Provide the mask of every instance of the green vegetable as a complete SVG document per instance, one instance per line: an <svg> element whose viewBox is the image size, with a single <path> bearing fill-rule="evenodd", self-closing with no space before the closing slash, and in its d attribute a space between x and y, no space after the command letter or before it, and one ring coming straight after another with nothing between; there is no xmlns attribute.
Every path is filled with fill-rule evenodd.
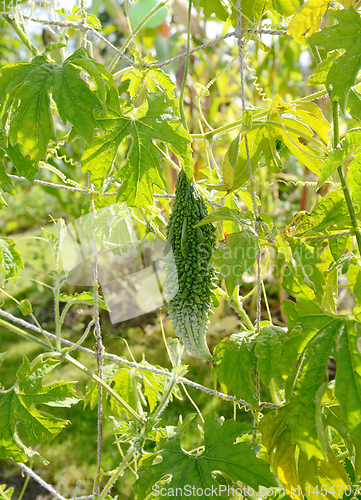
<svg viewBox="0 0 361 500"><path fill-rule="evenodd" d="M206 206L196 186L188 183L185 173L182 169L177 179L175 195L175 201L167 229L167 243L165 249L166 274L165 291L166 296L173 297L169 302L169 315L177 335L189 352L201 358L209 360L213 359L206 343L206 332L211 312L215 273L214 267L209 267L210 259L214 251L216 242L215 229L211 223L198 228L193 227L208 215ZM171 250L173 251L173 260Z"/></svg>

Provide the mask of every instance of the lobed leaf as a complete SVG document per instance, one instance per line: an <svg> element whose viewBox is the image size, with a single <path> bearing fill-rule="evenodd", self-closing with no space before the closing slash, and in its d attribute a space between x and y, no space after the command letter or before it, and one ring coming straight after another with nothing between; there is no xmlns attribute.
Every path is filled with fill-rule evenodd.
<svg viewBox="0 0 361 500"><path fill-rule="evenodd" d="M37 405L42 404L55 407L69 407L78 402L72 383L65 383L61 381L47 385L42 385L42 378L60 364L60 361L52 359L39 360L33 368L24 355L23 362L17 373L17 383L10 389L0 391L0 459L11 458L15 461L26 462L35 458L45 462L38 453L25 445L18 434L18 428L21 423L28 437L33 443L42 445L55 436L70 422L56 418L37 409Z"/></svg>
<svg viewBox="0 0 361 500"><path fill-rule="evenodd" d="M82 159L82 167L84 172L89 171L93 182L96 186L100 186L103 179L109 175L113 168L119 146L124 139L131 135L132 143L128 157L120 172L123 182L118 192L118 197L130 206L146 206L153 203L153 185L163 188L165 184L162 164L163 156L156 142L167 145L177 156L189 175L192 162L190 144L190 136L179 123L179 117L175 107L175 102L166 98L164 94L149 94L147 98L148 108L143 116L136 117L120 107L117 95L113 99L106 113L97 114L98 125L106 131L96 136L90 145L85 149Z"/></svg>
<svg viewBox="0 0 361 500"><path fill-rule="evenodd" d="M357 75L361 67L361 19L359 14L352 6L346 10L334 10L329 12L337 21L336 25L329 27L323 28L321 32L313 34L308 40L311 45L320 46L324 48L326 52L330 52L334 50L345 49L345 53L333 63L328 73L326 81L326 85L332 85L332 98L338 101L342 110L345 112L348 95L351 88L356 82Z"/></svg>
<svg viewBox="0 0 361 500"><path fill-rule="evenodd" d="M240 481L250 486L256 490L262 485L268 487L277 485L273 476L269 470L269 464L255 456L260 447L248 441L237 442L237 438L251 430L247 425L230 420L221 425L217 416L214 412L205 420L203 428L205 446L203 451L197 454L189 454L181 448L181 436L188 424L189 419L174 432L160 442L156 453L149 457L141 466L138 471L139 477L134 486L137 499L145 499L150 492L157 490L157 486L165 488L166 493L162 498L169 499L185 500L189 495L185 487L187 485L194 489L201 488L207 494L206 488L216 490L219 498L228 499L227 488L219 491L219 485L212 475L213 471L219 471L230 477L233 482ZM168 475L172 477L166 484L156 484ZM157 457L163 458L160 464Z"/></svg>

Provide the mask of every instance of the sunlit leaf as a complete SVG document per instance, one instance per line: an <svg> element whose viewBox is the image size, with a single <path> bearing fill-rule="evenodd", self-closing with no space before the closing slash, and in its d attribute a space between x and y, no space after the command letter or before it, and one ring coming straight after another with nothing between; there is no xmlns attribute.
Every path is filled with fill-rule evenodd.
<svg viewBox="0 0 361 500"><path fill-rule="evenodd" d="M165 181L163 174L163 156L155 142L168 146L178 157L181 163L185 167L188 177L191 170L192 161L190 145L190 137L179 122L179 116L173 100L168 100L164 94L147 94L148 109L145 114L136 119L132 114L127 114L122 110L116 96L111 102L113 108L109 107L107 113L97 113L98 125L106 131L98 134L84 152L82 159L83 172L90 171L92 181L98 188L112 170L120 143L129 136L133 138L128 158L120 171L123 182L118 192L118 197L130 206L146 206L153 203L153 184L164 189Z"/></svg>
<svg viewBox="0 0 361 500"><path fill-rule="evenodd" d="M34 443L42 445L55 436L70 422L52 416L37 409L37 404L44 404L51 407L69 407L78 402L73 389L73 383L65 383L61 381L48 385L42 385L42 378L60 364L60 361L48 359L38 361L32 369L28 360L24 355L23 362L17 373L17 382L14 387L0 392L0 459L12 457L14 461L26 462L36 458L42 460L38 453L28 447L22 441L18 433L18 425L22 425L29 439Z"/></svg>
<svg viewBox="0 0 361 500"><path fill-rule="evenodd" d="M237 397L246 401L256 407L258 407L258 402L256 394L256 387L251 375L251 370L257 369L257 358L254 351L255 347L255 338L253 334L241 332L231 336L230 338L223 339L216 347L214 351L214 361L216 365L215 371L219 382L226 392L230 392Z"/></svg>
<svg viewBox="0 0 361 500"><path fill-rule="evenodd" d="M269 470L269 465L255 456L260 447L248 441L235 442L237 438L249 431L251 427L233 420L228 420L221 425L216 414L212 413L205 421L203 426L205 449L197 454L189 454L181 448L181 440L182 434L189 423L187 419L175 432L170 433L166 439L162 439L155 454L139 468L138 473L139 477L134 486L137 500L143 499L154 490L154 486L166 476L171 476L170 481L166 485L166 494L162 497L168 500L175 497L174 492L178 488L177 496L178 500L185 500L188 496L184 485L202 489L206 493L214 488L219 492L219 485L213 477L212 472L217 471L223 472L235 482L240 481L257 490L260 485L267 486L277 486L275 480ZM224 489L217 497L224 499L231 498ZM158 456L162 458L161 462L153 460Z"/></svg>
<svg viewBox="0 0 361 500"><path fill-rule="evenodd" d="M287 31L289 35L298 35L300 36L305 34L309 36L316 32L319 28L322 18L328 7L328 0L307 0L297 11L294 15L290 23Z"/></svg>
<svg viewBox="0 0 361 500"><path fill-rule="evenodd" d="M225 242L221 242L219 247L214 253L211 259L212 264L220 268L220 277L225 279L226 288L230 296L233 293L234 287L242 282L242 276L245 271L251 271L254 264L258 248L258 239L254 232L248 229L246 229L241 232L233 233L226 236Z"/></svg>
<svg viewBox="0 0 361 500"><path fill-rule="evenodd" d="M45 55L36 56L29 63L25 62L8 65L1 68L0 91L0 110L4 120L8 125L8 137L15 150L17 142L20 146L21 155L28 155L35 160L46 159L46 153L49 141L55 140L55 133L50 104L50 93L56 104L63 123L70 121L87 141L91 141L94 129L97 125L92 113L96 109L103 109L104 105L96 93L92 91L81 76L80 66L84 67L94 80L97 86L102 79L110 77L106 70L101 72L96 64L85 49L81 47L60 65L50 62Z"/></svg>
<svg viewBox="0 0 361 500"><path fill-rule="evenodd" d="M15 278L18 274L19 269L23 269L24 267L20 252L16 248L16 243L12 239L6 238L0 238L0 260L1 280L7 280L10 278Z"/></svg>
<svg viewBox="0 0 361 500"><path fill-rule="evenodd" d="M332 98L338 101L343 111L346 107L347 97L351 88L356 82L357 75L361 67L361 60L359 56L361 49L361 19L359 14L352 7L346 10L333 10L329 13L337 20L337 24L332 26L323 28L322 31L311 36L308 40L310 44L323 47L328 53L336 49L344 49L347 51L333 63L328 73L326 81L327 85L332 85Z"/></svg>

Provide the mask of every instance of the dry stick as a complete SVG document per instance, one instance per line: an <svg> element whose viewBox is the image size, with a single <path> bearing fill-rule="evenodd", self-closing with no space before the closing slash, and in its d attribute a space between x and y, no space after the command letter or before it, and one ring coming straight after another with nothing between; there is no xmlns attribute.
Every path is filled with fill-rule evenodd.
<svg viewBox="0 0 361 500"><path fill-rule="evenodd" d="M252 406L247 402L203 386L183 377L178 379L189 386L225 400L232 401L246 407ZM171 373L153 367L149 367L135 362L131 362L116 355L104 352L103 354L104 358L121 363L123 365L155 373L166 377L170 377ZM19 324L28 329L41 333L40 329L34 325L20 318L18 318L0 309L0 315L14 322ZM97 354L92 350L81 346L76 348L93 356ZM278 406L270 403L260 403L260 407L278 408ZM73 347L75 344L68 340L61 338L61 342L66 345ZM53 340L57 337L53 334L43 329L43 333Z"/></svg>

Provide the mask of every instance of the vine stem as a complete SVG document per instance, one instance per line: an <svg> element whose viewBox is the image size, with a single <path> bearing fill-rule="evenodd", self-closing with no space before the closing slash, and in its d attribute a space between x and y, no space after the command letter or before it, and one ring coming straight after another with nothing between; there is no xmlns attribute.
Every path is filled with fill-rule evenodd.
<svg viewBox="0 0 361 500"><path fill-rule="evenodd" d="M163 324L161 311L160 309L159 315L163 341L165 345L168 356L169 359L174 369L175 364L172 358L169 347L166 338ZM203 423L204 423L204 419L202 414L199 408L188 392L183 382L181 381L180 383L187 397L196 410L202 422Z"/></svg>
<svg viewBox="0 0 361 500"><path fill-rule="evenodd" d="M286 131L297 135L304 138L310 143L319 148L323 149L326 154L328 148L323 143L307 134L294 128L272 120L262 121L254 121L250 129L248 130L253 130L262 127L268 126L272 127L281 128ZM203 138L202 134L191 134L192 139L201 139L205 138L208 140L215 136L232 130L238 127L244 123L242 119L229 124L223 126L208 132L204 134ZM310 156L314 156L309 153L307 154Z"/></svg>
<svg viewBox="0 0 361 500"><path fill-rule="evenodd" d="M55 279L54 286L54 301L55 313L56 335L56 349L59 353L61 350L61 332L60 311L60 303L59 299L60 293L60 286L59 279L58 275Z"/></svg>
<svg viewBox="0 0 361 500"><path fill-rule="evenodd" d="M182 122L184 129L188 130L187 124L184 111L184 99L186 83L188 74L190 54L190 42L191 36L190 34L191 18L192 0L189 0L188 7L188 15L187 38L187 44L186 57L182 85L180 93L179 102L179 109Z"/></svg>
<svg viewBox="0 0 361 500"><path fill-rule="evenodd" d="M358 250L361 257L361 234L355 210L352 201L350 193L347 185L342 167L342 165L338 165L337 169L345 199L348 209L351 221L356 239ZM326 89L329 96L331 102L333 122L333 148L336 149L340 141L339 124L339 106L338 101L332 99L332 92L330 87L326 84ZM315 58L317 64L321 64L322 60L317 47L311 46L311 50Z"/></svg>
<svg viewBox="0 0 361 500"><path fill-rule="evenodd" d="M103 387L128 413L139 423L143 423L142 418L117 394L104 380L100 378L79 362L67 354L57 353L50 353L57 357L74 366L80 370L94 380L97 384Z"/></svg>
<svg viewBox="0 0 361 500"><path fill-rule="evenodd" d="M5 21L9 24L33 56L39 55L39 53L30 40L26 35L21 29L16 20L11 18L9 15L5 15L3 14L2 16Z"/></svg>
<svg viewBox="0 0 361 500"><path fill-rule="evenodd" d="M361 256L361 235L356 214L349 190L347 186L343 170L340 164L337 169L345 199L347 205L357 244L360 256ZM339 115L338 110L339 106L337 101L332 101L333 127L334 125L334 148L335 150L339 143Z"/></svg>
<svg viewBox="0 0 361 500"><path fill-rule="evenodd" d="M157 4L140 22L134 29L127 38L120 49L121 52L125 51L129 44L132 40L133 38L154 14L163 7L170 1L168 0L163 0L163 1Z"/></svg>
<svg viewBox="0 0 361 500"><path fill-rule="evenodd" d="M231 297L221 288L217 287L217 293L222 296L229 305L234 308L244 322L246 327L249 331L253 331L254 328L252 323L246 312L244 310L239 298L239 285L237 285L233 293L233 297Z"/></svg>
<svg viewBox="0 0 361 500"><path fill-rule="evenodd" d="M108 492L109 492L121 473L122 473L124 469L129 462L135 453L137 451L131 446L128 450L127 454L124 457L122 461L116 469L108 481L101 493L98 497L98 500L104 500Z"/></svg>
<svg viewBox="0 0 361 500"><path fill-rule="evenodd" d="M27 340L30 340L45 348L49 349L49 344L45 342L42 341L36 337L23 330L15 325L13 325L10 323L1 319L0 320L0 326L2 326L24 338Z"/></svg>

